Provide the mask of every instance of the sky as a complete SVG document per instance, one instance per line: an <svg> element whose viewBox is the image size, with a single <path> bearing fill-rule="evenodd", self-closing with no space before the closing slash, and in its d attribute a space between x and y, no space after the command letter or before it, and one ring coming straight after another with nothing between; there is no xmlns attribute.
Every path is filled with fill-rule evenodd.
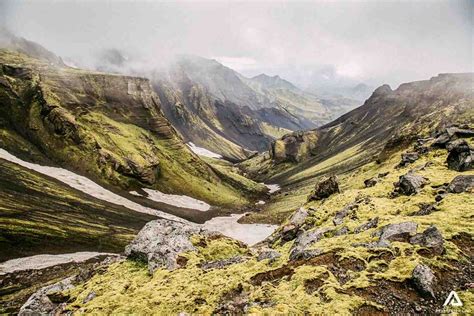
<svg viewBox="0 0 474 316"><path fill-rule="evenodd" d="M164 61L176 54L192 54L214 59L248 76L264 73L281 76L303 87L327 80L333 82L364 82L374 85L386 83L396 86L403 82L426 79L444 72L473 72L473 1L264 1L260 2L208 1L59 1L42 1L1 0L0 5L0 22L16 34L39 43L59 55L77 60L88 61L105 49L114 48L143 57L151 66Z"/></svg>

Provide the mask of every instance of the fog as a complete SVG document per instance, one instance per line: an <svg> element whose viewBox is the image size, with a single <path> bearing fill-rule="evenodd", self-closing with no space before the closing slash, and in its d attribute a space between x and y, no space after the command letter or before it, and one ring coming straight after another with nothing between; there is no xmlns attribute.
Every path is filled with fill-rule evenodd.
<svg viewBox="0 0 474 316"><path fill-rule="evenodd" d="M129 1L12 1L1 1L0 16L2 24L18 35L37 42L59 55L84 64L92 64L104 49L114 48L147 61L150 67L161 64L176 54L192 54L215 59L249 77L263 72L272 75L278 74L303 87L329 81L365 82L373 85L387 83L395 86L402 82L425 79L442 72L462 72L473 71L473 1L394 1L390 2L362 1L287 2L281 1L249 2L189 1L172 2Z"/></svg>

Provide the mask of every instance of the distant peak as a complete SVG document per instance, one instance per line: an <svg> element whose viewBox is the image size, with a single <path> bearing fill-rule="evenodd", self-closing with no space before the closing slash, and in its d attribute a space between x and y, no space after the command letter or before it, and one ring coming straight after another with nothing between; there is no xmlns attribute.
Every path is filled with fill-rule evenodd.
<svg viewBox="0 0 474 316"><path fill-rule="evenodd" d="M381 86L374 90L372 96L376 96L388 94L392 92L394 92L388 84L385 84Z"/></svg>

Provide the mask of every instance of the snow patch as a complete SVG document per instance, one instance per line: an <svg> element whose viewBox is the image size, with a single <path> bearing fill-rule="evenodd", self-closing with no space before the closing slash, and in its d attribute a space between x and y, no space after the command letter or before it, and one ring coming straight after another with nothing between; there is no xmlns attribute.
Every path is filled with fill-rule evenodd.
<svg viewBox="0 0 474 316"><path fill-rule="evenodd" d="M264 205L265 203L265 201L261 200L259 200L259 201L254 204L257 205Z"/></svg>
<svg viewBox="0 0 474 316"><path fill-rule="evenodd" d="M208 211L211 206L204 201L198 200L188 196L182 195L165 194L157 190L154 190L145 188L143 189L148 195L148 199L155 201L183 208L187 208L202 211ZM132 192L129 193L133 194Z"/></svg>
<svg viewBox="0 0 474 316"><path fill-rule="evenodd" d="M38 270L43 269L57 265L61 264L72 263L79 263L84 262L95 257L102 256L119 256L116 254L111 253L89 252L75 252L77 253L60 254L56 255L46 254L32 256L9 260L4 262L0 264L0 275L5 274L26 270Z"/></svg>
<svg viewBox="0 0 474 316"><path fill-rule="evenodd" d="M261 183L264 184L269 190L269 194L271 194L280 190L280 185L276 184L269 184Z"/></svg>
<svg viewBox="0 0 474 316"><path fill-rule="evenodd" d="M206 157L213 158L221 159L222 157L222 156L207 149L200 147L196 146L194 143L190 142L189 141L186 145L191 149L191 151L198 155Z"/></svg>
<svg viewBox="0 0 474 316"><path fill-rule="evenodd" d="M181 222L187 222L185 220L173 215L168 214L164 212L140 205L106 189L89 179L62 168L44 166L24 161L20 159L0 148L0 158L4 159L58 180L73 188L83 192L95 198L109 202L114 204L123 206L132 210L143 213L154 215L163 218Z"/></svg>
<svg viewBox="0 0 474 316"><path fill-rule="evenodd" d="M219 232L226 236L239 240L249 245L253 245L263 240L272 234L278 226L266 224L241 224L236 221L245 214L232 214L231 216L223 217L216 217L206 221L203 225L205 229Z"/></svg>

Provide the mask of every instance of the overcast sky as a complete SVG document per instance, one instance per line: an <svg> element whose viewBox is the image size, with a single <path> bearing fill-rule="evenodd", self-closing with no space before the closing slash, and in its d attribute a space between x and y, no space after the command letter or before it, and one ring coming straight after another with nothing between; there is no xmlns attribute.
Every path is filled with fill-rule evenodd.
<svg viewBox="0 0 474 316"><path fill-rule="evenodd" d="M293 2L274 1L256 2L190 1L185 2L117 1L1 1L0 14L1 21L16 34L38 42L63 57L86 58L106 48L116 48L146 56L152 64L178 53L193 54L216 59L246 75L255 75L263 71L271 75L279 74L301 85L309 85L314 73L325 69L335 75L376 84L385 82L394 85L404 82L428 78L441 72L464 72L473 71L473 1L357 1Z"/></svg>

